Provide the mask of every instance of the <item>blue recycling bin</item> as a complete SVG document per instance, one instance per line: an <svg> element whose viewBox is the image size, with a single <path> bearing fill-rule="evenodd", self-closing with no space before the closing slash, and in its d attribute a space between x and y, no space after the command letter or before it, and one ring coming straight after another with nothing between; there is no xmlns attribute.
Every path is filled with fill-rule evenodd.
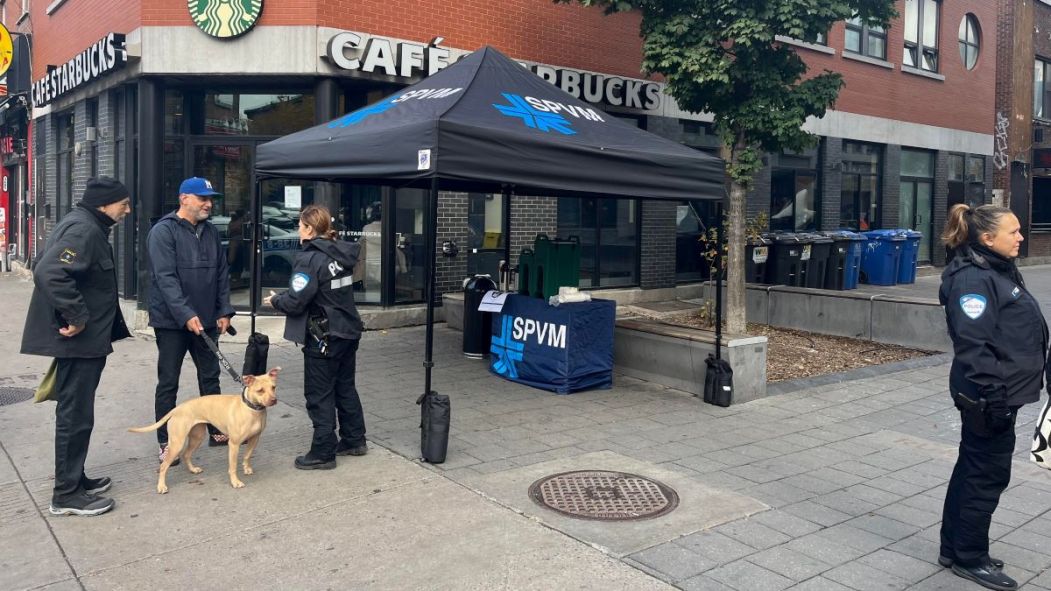
<svg viewBox="0 0 1051 591"><path fill-rule="evenodd" d="M868 241L866 247L863 251L860 275L861 282L873 285L891 286L896 284L902 252L906 239L897 229L868 231L863 233Z"/></svg>
<svg viewBox="0 0 1051 591"><path fill-rule="evenodd" d="M905 239L902 249L901 256L897 278L897 282L901 284L911 284L915 282L919 247L923 234L917 231L906 229L900 229L899 232Z"/></svg>

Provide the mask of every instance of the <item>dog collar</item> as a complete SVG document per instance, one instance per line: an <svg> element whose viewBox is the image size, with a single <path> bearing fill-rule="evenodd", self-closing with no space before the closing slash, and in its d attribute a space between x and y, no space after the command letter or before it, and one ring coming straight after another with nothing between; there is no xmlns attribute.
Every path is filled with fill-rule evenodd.
<svg viewBox="0 0 1051 591"><path fill-rule="evenodd" d="M261 411L265 410L265 406L249 401L246 396L247 388L242 390L241 398L243 402L250 408L255 411Z"/></svg>

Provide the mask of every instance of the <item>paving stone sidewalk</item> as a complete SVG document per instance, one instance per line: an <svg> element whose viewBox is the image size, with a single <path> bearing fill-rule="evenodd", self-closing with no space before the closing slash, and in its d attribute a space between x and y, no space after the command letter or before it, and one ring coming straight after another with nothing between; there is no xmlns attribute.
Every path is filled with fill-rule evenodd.
<svg viewBox="0 0 1051 591"><path fill-rule="evenodd" d="M806 389L724 409L707 405L688 394L618 375L612 389L561 396L510 383L488 373L483 362L466 359L460 353L460 334L439 325L436 332L434 388L452 397L453 422L447 463L423 466L424 479L400 466L419 455L419 407L414 404L423 387L423 328L367 332L360 347L358 379L371 445L380 449L366 457L373 473L382 473L386 461L402 481L429 491L437 480L457 504L481 502L488 532L540 526L555 537L529 530L528 539L579 555L581 573L603 573L600 557L652 581L692 590L979 589L935 565L943 493L955 459L960 420L946 393L947 364ZM522 484L537 474L598 463L660 478L691 498L719 497L731 511L705 517L703 527L689 521L707 508L686 501L667 517L636 524L582 527L528 501ZM1051 473L1026 462L1037 404L1020 413L1014 477L994 517L992 550L1027 590L1051 590ZM141 509L156 503L141 480L155 460L141 457L151 442L132 439L109 419L99 425L92 457L121 467L116 489L144 488L123 498L119 517L83 531L82 520L46 521L59 548L39 556L57 570L77 569L90 539L119 539L135 525L145 531ZM301 353L289 343L273 342L270 365L282 365L281 408L260 447L260 476L293 488L287 503L323 506L326 501L289 463L310 436L303 407ZM105 397L99 412L110 418L124 412L132 425L149 412L151 377L151 344L144 338L111 357L104 385L127 384L125 398ZM29 491L38 507L46 502L50 466L46 440L25 432L0 431L0 439L23 484L11 487L12 498L0 497L0 510ZM181 529L179 546L120 570L101 570L96 578L59 588L110 588L142 579L146 574L169 576L161 557L180 553L207 565L207 543L193 542L193 522ZM398 503L349 472L338 472L363 493L338 506L341 521L358 514L396 522ZM258 485L237 492L266 503L268 514L223 517L231 526L246 518L281 523L290 531L298 519L328 526L313 510L283 517L290 507ZM14 355L19 335L8 329L0 333L0 351L11 359L0 371L2 386L46 368L45 360ZM187 488L189 476L179 473L180 495L168 494L164 503L234 503L235 494L209 483ZM305 531L296 545L271 546L285 562L316 558ZM437 524L402 540L435 549L452 542L431 538ZM630 574L611 568L606 588L640 588ZM467 555L483 568L504 564L474 544ZM397 588L398 571L375 570L374 588ZM274 525L242 525L239 539L251 540ZM397 557L396 548L386 554L417 574L414 556ZM264 562L252 562L256 579L274 576ZM226 343L223 349L238 362L243 345ZM508 588L507 578L495 577L487 588ZM329 575L332 581L351 581L345 569ZM541 578L531 579L528 588L549 588ZM426 501L436 510L443 502L441 494ZM0 284L3 295L26 291ZM536 559L555 562L553 550ZM203 587L188 571L183 580ZM448 511L456 519L464 519L464 511Z"/></svg>

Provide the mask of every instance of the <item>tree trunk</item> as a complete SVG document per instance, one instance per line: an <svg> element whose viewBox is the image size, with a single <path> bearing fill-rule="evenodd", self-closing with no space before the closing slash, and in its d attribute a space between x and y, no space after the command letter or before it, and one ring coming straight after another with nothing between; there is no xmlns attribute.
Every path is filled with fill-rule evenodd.
<svg viewBox="0 0 1051 591"><path fill-rule="evenodd" d="M727 282L726 315L726 331L735 334L744 334L746 327L745 252L745 212L746 190L739 182L733 181L731 185L730 192L727 239L728 247L726 282Z"/></svg>

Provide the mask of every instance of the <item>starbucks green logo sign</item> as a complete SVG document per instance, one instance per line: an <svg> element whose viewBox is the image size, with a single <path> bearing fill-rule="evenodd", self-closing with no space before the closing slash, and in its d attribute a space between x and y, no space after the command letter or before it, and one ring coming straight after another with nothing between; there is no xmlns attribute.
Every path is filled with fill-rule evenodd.
<svg viewBox="0 0 1051 591"><path fill-rule="evenodd" d="M262 11L262 0L188 0L188 4L190 15L196 25L208 35L222 39L237 37L249 31L256 23Z"/></svg>

